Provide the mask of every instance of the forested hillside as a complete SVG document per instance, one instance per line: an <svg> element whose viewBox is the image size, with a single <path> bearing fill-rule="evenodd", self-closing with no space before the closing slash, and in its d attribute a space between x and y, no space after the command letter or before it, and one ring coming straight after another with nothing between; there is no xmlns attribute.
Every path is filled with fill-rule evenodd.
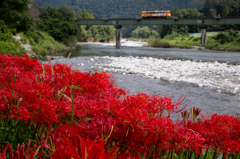
<svg viewBox="0 0 240 159"><path fill-rule="evenodd" d="M198 8L203 1L204 3L204 0L123 0L119 1L113 0L50 0L52 1L46 0L33 0L41 7L46 7L50 6L55 7L59 7L63 4L65 4L69 7L75 10L75 12L81 11L85 9L90 13L93 13L94 17L97 18L131 18L140 17L141 15L141 11L146 10L158 10L162 9L167 10L171 10L173 7L181 9L190 8Z"/></svg>

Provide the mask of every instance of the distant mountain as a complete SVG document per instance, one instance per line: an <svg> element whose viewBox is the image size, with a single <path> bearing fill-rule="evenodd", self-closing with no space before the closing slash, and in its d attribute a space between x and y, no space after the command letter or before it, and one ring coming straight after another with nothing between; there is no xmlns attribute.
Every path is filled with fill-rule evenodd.
<svg viewBox="0 0 240 159"><path fill-rule="evenodd" d="M69 7L75 10L75 12L81 11L85 9L87 12L92 13L95 17L96 18L131 18L140 17L141 15L141 11L146 10L170 10L174 7L175 8L183 9L188 8L198 8L200 5L204 0L50 0L52 1L46 0L34 0L39 6L45 8L49 6L54 7L59 7L63 4L65 4Z"/></svg>

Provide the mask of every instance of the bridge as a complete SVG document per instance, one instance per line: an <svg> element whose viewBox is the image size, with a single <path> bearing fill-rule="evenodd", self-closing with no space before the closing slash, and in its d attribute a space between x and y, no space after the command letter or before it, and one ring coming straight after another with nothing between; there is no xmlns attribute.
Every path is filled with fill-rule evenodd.
<svg viewBox="0 0 240 159"><path fill-rule="evenodd" d="M76 20L77 25L113 25L117 28L116 41L116 47L119 48L121 47L120 39L121 29L123 25L199 25L201 28L201 44L206 44L206 29L208 25L227 25L240 24L240 17L206 17L180 18L174 17L176 18L154 19L156 18L146 19L139 18L123 19L106 19L108 18L102 19L86 19Z"/></svg>

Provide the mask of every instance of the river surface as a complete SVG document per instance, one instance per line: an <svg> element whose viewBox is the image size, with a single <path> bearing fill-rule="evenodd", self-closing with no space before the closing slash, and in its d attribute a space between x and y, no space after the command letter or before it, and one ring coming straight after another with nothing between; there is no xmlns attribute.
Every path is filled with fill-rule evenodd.
<svg viewBox="0 0 240 159"><path fill-rule="evenodd" d="M147 43L140 42L122 41L122 42L122 49L116 49L114 43L78 43L79 46L74 50L71 50L72 54L67 64L82 71L92 71L96 69L100 71L110 71L112 74L116 84L121 88L123 88L134 94L141 92L152 94L159 94L162 96L169 96L176 101L181 95L187 95L188 99L185 104L187 104L186 110L192 105L201 109L203 113L211 114L215 113L222 114L230 114L234 115L240 112L240 53L236 52L227 52L191 49L161 48L142 47ZM51 60L51 64L58 63L65 63L68 53L66 52L55 56L53 60Z"/></svg>

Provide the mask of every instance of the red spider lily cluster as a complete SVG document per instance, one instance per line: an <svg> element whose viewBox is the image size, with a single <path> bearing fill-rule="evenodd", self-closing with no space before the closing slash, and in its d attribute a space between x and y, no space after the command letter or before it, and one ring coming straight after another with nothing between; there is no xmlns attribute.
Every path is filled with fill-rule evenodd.
<svg viewBox="0 0 240 159"><path fill-rule="evenodd" d="M163 97L156 95L150 95L143 93L132 95L121 89L117 88L109 74L102 72L79 72L63 64L56 64L52 66L48 64L41 64L36 60L30 59L27 55L21 56L0 55L0 108L1 126L6 129L1 131L0 145L3 149L0 158L6 158L7 148L10 149L8 154L18 154L21 156L12 158L35 158L33 157L58 159L65 158L83 159L136 158L178 158L183 152L186 159L193 155L207 157L207 152L213 152L213 157L222 154L224 158L235 156L240 156L240 122L239 118L226 115L219 115L215 114L210 117L205 117L199 118L200 110L194 107L187 111L182 112L183 119L173 123L171 118L171 114L180 112L179 107L186 99L181 97L175 104L170 97ZM31 147L31 151L29 154L30 146L25 150L23 145L14 148L14 144L33 140L38 146ZM10 144L13 144L14 153Z"/></svg>

